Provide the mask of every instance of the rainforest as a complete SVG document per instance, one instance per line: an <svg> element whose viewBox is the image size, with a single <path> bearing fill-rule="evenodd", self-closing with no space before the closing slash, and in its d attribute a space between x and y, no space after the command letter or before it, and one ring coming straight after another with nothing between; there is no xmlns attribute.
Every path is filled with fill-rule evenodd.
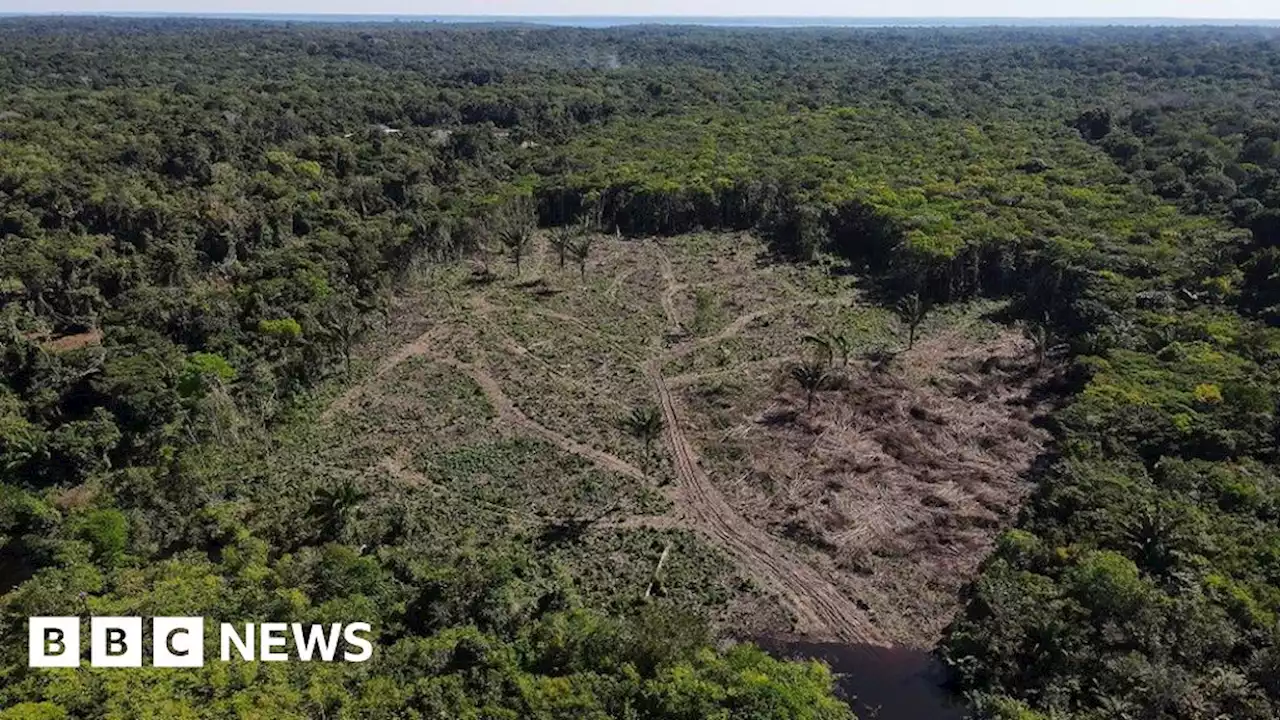
<svg viewBox="0 0 1280 720"><path fill-rule="evenodd" d="M722 28L642 25L593 29L528 25L9 16L0 32L0 720L191 718L736 719L1263 720L1280 716L1280 32L1262 27ZM215 622L371 625L368 663L223 661L196 668L28 667L30 617L207 617L206 656L218 655Z"/></svg>

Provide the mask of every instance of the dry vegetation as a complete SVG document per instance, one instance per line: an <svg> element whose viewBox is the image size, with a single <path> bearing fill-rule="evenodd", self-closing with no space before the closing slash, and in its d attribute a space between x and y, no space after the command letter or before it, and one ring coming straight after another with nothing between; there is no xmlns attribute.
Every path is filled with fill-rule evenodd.
<svg viewBox="0 0 1280 720"><path fill-rule="evenodd" d="M650 583L658 558L667 553L658 592L687 605L720 607L719 620L737 633L788 633L860 643L929 645L953 612L956 593L1015 509L1024 489L1019 477L1039 451L1044 435L1032 426L1030 355L1016 331L982 318L987 305L935 315L925 322L916 348L897 357L891 368L871 368L862 358L878 349L899 347L902 332L894 313L861 300L853 279L814 267L763 262L764 246L751 236L708 233L659 242L600 238L583 279L572 265L561 270L541 237L522 274L496 260L482 277L459 268L431 268L433 293L401 296L382 340L365 349L366 380L337 397L326 414L343 467L363 468L376 497L403 492L428 513L447 513L450 532L492 531L531 534L572 568L585 596L606 606ZM851 360L832 359L839 388L821 392L811 410L785 369L809 352L802 336L833 332L849 338ZM621 422L632 409L658 407L665 438L648 449Z"/></svg>
<svg viewBox="0 0 1280 720"><path fill-rule="evenodd" d="M885 368L875 370L864 360L833 371L835 389L820 392L808 412L804 395L777 365L754 365L740 374L701 379L687 386L683 394L699 439L728 498L746 519L808 550L810 559L839 578L839 584L865 606L892 641L922 647L930 646L958 608L957 593L989 550L996 532L1011 523L1027 487L1021 477L1041 451L1048 434L1032 423L1042 410L1031 396L1034 376L1029 349L1018 332L1010 329L940 327Z"/></svg>

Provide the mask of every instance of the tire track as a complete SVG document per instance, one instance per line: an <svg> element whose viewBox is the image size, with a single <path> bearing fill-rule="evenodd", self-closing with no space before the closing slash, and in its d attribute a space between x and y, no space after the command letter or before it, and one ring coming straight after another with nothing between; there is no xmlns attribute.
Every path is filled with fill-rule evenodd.
<svg viewBox="0 0 1280 720"><path fill-rule="evenodd" d="M753 321L779 310L797 306L848 302L854 295L777 303L738 317L713 335L685 341L664 351L659 349L641 366L657 397L664 419L663 434L679 479L676 510L680 518L626 518L607 524L622 527L688 527L708 537L732 556L743 572L774 592L795 615L798 631L809 638L835 640L867 647L862 652L874 652L873 646L885 646L889 644L863 611L815 568L797 556L771 535L747 521L726 501L699 464L696 452L684 434L676 402L662 373L663 362L721 342L744 331ZM647 479L643 471L618 457L579 442L537 423L516 407L484 365L441 356L435 347L449 326L437 326L382 360L372 376L337 399L322 415L323 419L350 406L371 384L408 359L422 355L466 373L480 387L502 421L610 471L639 480ZM657 246L662 277L666 283L660 297L667 321L675 329L682 327L674 297L684 286L676 281L674 269L661 246ZM556 319L581 323L581 319L565 316Z"/></svg>
<svg viewBox="0 0 1280 720"><path fill-rule="evenodd" d="M795 613L802 633L813 638L828 638L850 643L887 646L887 642L859 608L807 563L794 557L772 537L743 519L724 499L699 466L694 450L684 435L674 399L661 373L659 357L645 363L645 372L658 396L664 419L664 437L669 447L685 496L682 510L690 514L694 528L705 533L731 554L749 575L771 587Z"/></svg>
<svg viewBox="0 0 1280 720"><path fill-rule="evenodd" d="M446 359L437 359L437 361L463 371L476 382L498 414L499 418L569 453L584 458L605 469L642 481L646 479L645 474L638 468L612 454L601 451L556 432L538 423L527 416L506 396L497 380L481 365Z"/></svg>
<svg viewBox="0 0 1280 720"><path fill-rule="evenodd" d="M811 638L831 639L862 646L858 652L873 652L870 646L889 646L888 642L860 609L813 567L795 556L770 535L744 519L723 497L700 466L696 453L684 434L675 400L662 373L664 359L677 358L737 335L756 320L780 309L811 303L832 303L849 301L850 296L774 304L740 316L713 335L684 342L653 356L642 367L657 396L664 420L663 436L670 450L682 491L678 510L688 515L692 526L728 552L748 575L769 587L795 614L799 632ZM666 286L661 296L668 320L679 327L673 296L680 288L670 261L658 245L662 273Z"/></svg>
<svg viewBox="0 0 1280 720"><path fill-rule="evenodd" d="M655 243L658 253L660 272L666 286L660 297L662 306L668 322L673 330L680 330L682 326L674 298L675 294L685 287L676 281L674 270L669 258L659 244Z"/></svg>
<svg viewBox="0 0 1280 720"><path fill-rule="evenodd" d="M368 388L404 362L413 358L430 354L444 328L437 325L401 347L381 361L370 376L347 390L328 405L318 418L321 423L331 420L333 416L347 410L366 392Z"/></svg>
<svg viewBox="0 0 1280 720"><path fill-rule="evenodd" d="M849 302L856 299L857 294L848 294L831 297L812 299L804 299L772 304L765 307L739 316L712 335L691 339L674 346L668 351L671 358L683 357L697 350L717 344L739 334L755 321L778 311L808 305L812 307Z"/></svg>

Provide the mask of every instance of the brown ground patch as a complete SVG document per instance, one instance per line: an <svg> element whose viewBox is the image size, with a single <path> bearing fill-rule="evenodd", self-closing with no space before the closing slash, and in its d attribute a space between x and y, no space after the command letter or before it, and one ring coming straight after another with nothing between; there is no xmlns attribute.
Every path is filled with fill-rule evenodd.
<svg viewBox="0 0 1280 720"><path fill-rule="evenodd" d="M1008 329L994 337L976 338L954 329L924 339L884 373L854 363L840 373L839 389L822 392L808 413L803 395L779 368L754 367L757 380L743 379L741 394L714 381L694 381L684 393L704 449L717 448L709 461L726 495L738 512L757 526L807 549L814 561L829 571L841 588L869 610L878 627L896 643L930 648L956 611L959 591L990 550L995 534L1010 523L1029 487L1022 478L1049 438L1031 422L1042 409L1029 398L1036 378L1029 350L1016 332Z"/></svg>
<svg viewBox="0 0 1280 720"><path fill-rule="evenodd" d="M574 497L575 487L542 451L484 439L483 434L533 438L627 486L666 496L669 512L653 502L623 506L597 492L585 501L602 517L585 537L682 531L722 550L744 579L733 600L758 603L754 611L729 613L735 635L775 632L847 643L873 662L890 643L929 648L955 610L957 595L1026 491L1020 478L1047 438L1031 424L1029 350L1016 332L984 319L989 305L936 310L921 329L922 340L884 373L852 363L840 388L822 393L811 412L783 369L811 349L800 341L805 333L838 333L850 340L855 357L900 342L901 329L891 311L862 302L854 280L813 267L761 263L762 244L747 237L695 235L670 244L601 238L584 277L538 252L523 274L502 266L479 280L463 268L429 268L430 290L398 297L386 330L359 353L366 380L339 395L323 416L340 432L366 438L350 456L381 469L430 499L469 504L485 518L525 526L531 488L545 497ZM437 452L431 464L387 466L387 462L452 439L493 470L494 486L448 471L450 460ZM661 409L663 440L649 451L620 427L620 417L647 404ZM441 478L422 483L434 466ZM657 561L666 544L649 548Z"/></svg>
<svg viewBox="0 0 1280 720"><path fill-rule="evenodd" d="M41 342L41 348L47 352L56 353L68 352L102 344L103 334L102 329L94 328L85 332L48 339Z"/></svg>

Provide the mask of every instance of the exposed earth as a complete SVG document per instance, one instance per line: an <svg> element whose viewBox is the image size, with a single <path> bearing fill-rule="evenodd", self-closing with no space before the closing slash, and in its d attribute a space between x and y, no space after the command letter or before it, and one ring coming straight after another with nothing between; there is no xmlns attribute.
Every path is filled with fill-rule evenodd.
<svg viewBox="0 0 1280 720"><path fill-rule="evenodd" d="M482 268L431 267L432 285L451 290L403 294L380 339L363 350L366 378L337 397L323 415L329 424L394 410L410 427L395 422L367 465L409 487L439 485L431 459L432 430L411 427L424 411L441 433L465 433L443 407L415 409L422 399L387 385L407 364L426 364L471 384L487 408L481 421L504 438L538 440L619 481L578 508L506 505L500 486L486 500L484 476L461 488L467 502L537 523L573 523L579 534L670 532L725 554L738 578L715 617L725 634L821 643L870 659L931 648L958 608L958 593L1014 514L1028 488L1023 478L1048 439L1034 422L1044 411L1032 392L1040 376L1033 347L1018 329L997 322L998 305L964 304L927 316L911 349L898 316L865 298L854 275L767 261L764 243L750 236L719 234L652 240L599 239L584 275L560 266L540 238L522 273L496 259ZM826 355L830 382L809 401L787 370L816 351L803 339L810 334L842 335L847 353ZM618 419L646 404L661 410L662 440L648 448L623 430ZM669 536L644 594L661 587L664 566L682 551ZM518 467L520 473L538 474L546 468Z"/></svg>

